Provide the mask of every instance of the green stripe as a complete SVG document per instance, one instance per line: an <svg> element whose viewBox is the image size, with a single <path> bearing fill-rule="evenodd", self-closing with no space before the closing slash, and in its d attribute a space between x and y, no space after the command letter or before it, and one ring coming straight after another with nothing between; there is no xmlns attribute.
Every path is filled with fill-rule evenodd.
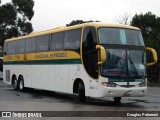
<svg viewBox="0 0 160 120"><path fill-rule="evenodd" d="M144 82L144 79L109 79L108 82Z"/></svg>
<svg viewBox="0 0 160 120"><path fill-rule="evenodd" d="M4 62L5 65L18 64L16 65L21 64L29 64L33 65L31 64L35 65L39 65L54 64L81 64L81 59L66 59L62 60L63 59L59 60L42 60L28 61L23 62L25 61L16 61Z"/></svg>

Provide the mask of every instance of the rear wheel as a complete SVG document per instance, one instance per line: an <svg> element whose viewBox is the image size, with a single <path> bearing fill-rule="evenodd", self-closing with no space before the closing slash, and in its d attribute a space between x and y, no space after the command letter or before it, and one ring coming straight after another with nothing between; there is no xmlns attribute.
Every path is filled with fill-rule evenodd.
<svg viewBox="0 0 160 120"><path fill-rule="evenodd" d="M79 83L78 92L80 102L83 102L83 104L86 100L85 93L85 89L83 84L81 83Z"/></svg>
<svg viewBox="0 0 160 120"><path fill-rule="evenodd" d="M13 83L12 86L13 84L13 89L16 90L18 90L18 82L16 77L14 77L13 79Z"/></svg>
<svg viewBox="0 0 160 120"><path fill-rule="evenodd" d="M20 76L19 81L18 87L19 91L24 91L25 87L24 89L24 80L22 76Z"/></svg>
<svg viewBox="0 0 160 120"><path fill-rule="evenodd" d="M117 104L119 104L121 100L121 97L114 97L114 102Z"/></svg>

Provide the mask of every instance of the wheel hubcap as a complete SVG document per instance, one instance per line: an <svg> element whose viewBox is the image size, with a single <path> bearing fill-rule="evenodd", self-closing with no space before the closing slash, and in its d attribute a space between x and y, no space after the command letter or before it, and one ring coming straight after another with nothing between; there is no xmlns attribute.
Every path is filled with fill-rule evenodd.
<svg viewBox="0 0 160 120"><path fill-rule="evenodd" d="M17 86L17 80L14 80L14 88L18 87Z"/></svg>
<svg viewBox="0 0 160 120"><path fill-rule="evenodd" d="M21 79L20 84L20 88L22 91L23 87L23 81Z"/></svg>

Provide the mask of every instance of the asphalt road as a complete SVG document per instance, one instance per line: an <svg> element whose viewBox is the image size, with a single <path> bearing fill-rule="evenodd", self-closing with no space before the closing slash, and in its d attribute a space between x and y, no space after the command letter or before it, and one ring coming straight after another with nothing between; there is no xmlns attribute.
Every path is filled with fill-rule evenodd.
<svg viewBox="0 0 160 120"><path fill-rule="evenodd" d="M82 115L83 117L80 116L76 117L61 117L61 115L58 116L53 118L51 117L34 118L34 120L67 120L65 119L72 120L76 120L74 119L82 120L86 120L84 119L91 120L115 120L113 119L124 120L132 119L141 120L159 120L160 118L160 117L113 117L114 115L121 114L119 111L129 111L129 113L133 111L144 111L155 112L160 111L160 87L148 87L148 91L146 96L144 97L135 97L129 98L131 97L122 98L121 103L122 104L116 104L114 103L112 98L96 99L87 99L87 103L80 103L76 96L59 93L51 92L47 91L37 90L30 89L24 92L14 91L12 87L3 83L4 82L0 80L0 111L64 111L64 115L66 111L96 111L92 114L100 113L102 111L111 111L112 117L101 117L103 116L97 117L85 117ZM23 119L21 118L2 118L1 116L0 120L16 120ZM33 118L23 118L24 120L28 120L32 119L33 120Z"/></svg>

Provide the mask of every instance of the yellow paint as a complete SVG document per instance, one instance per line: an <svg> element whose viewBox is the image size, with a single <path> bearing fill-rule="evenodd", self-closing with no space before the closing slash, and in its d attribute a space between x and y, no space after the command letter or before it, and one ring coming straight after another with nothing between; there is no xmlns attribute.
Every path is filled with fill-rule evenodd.
<svg viewBox="0 0 160 120"><path fill-rule="evenodd" d="M33 53L29 53L25 55L25 54L8 55L6 55L4 56L4 60L5 62L10 61L25 61L29 60L27 61L32 60L54 60L69 59L80 59L80 55L77 53L73 51L58 51L54 52L49 52Z"/></svg>
<svg viewBox="0 0 160 120"><path fill-rule="evenodd" d="M158 60L156 51L152 48L146 47L146 49L145 47L146 51L150 51L152 53L153 57L153 59L154 61L150 63L147 63L146 66L150 66L156 64Z"/></svg>
<svg viewBox="0 0 160 120"><path fill-rule="evenodd" d="M106 60L106 51L104 47L100 45L96 45L96 49L100 50L99 51L99 60L101 61L98 61L98 65L103 64Z"/></svg>
<svg viewBox="0 0 160 120"><path fill-rule="evenodd" d="M24 61L24 54L18 54L14 55L4 55L3 60L5 61L3 62L10 61Z"/></svg>

